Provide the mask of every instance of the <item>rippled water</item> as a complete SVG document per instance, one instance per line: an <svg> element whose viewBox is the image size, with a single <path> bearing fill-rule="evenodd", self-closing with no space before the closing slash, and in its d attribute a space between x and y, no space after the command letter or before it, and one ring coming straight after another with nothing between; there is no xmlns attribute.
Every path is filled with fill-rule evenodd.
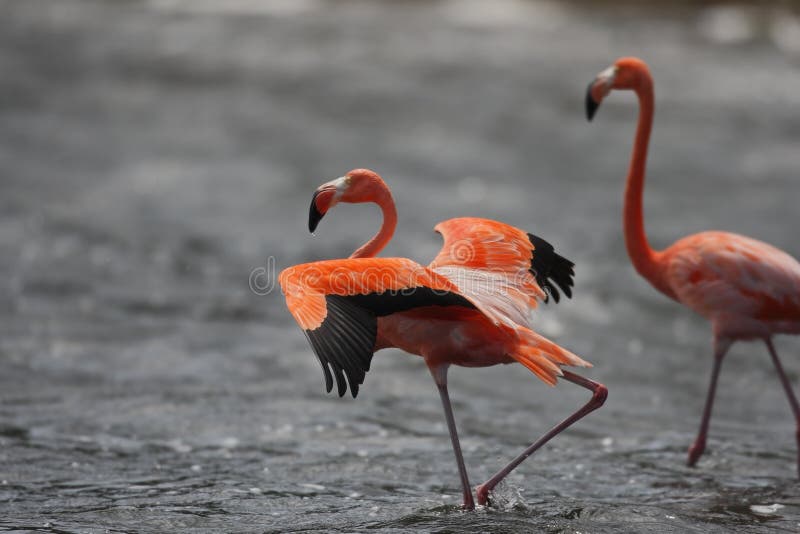
<svg viewBox="0 0 800 534"><path fill-rule="evenodd" d="M649 60L656 78L657 108L646 208L650 239L659 247L688 232L715 227L747 233L800 255L796 233L800 131L800 18L790 8L653 7L525 2L386 2L161 0L116 2L0 0L0 427L0 530L73 532L434 531L670 532L793 531L800 529L800 498L791 415L764 349L756 344L735 346L723 370L707 454L693 470L683 464L697 425L710 365L708 325L653 291L627 264L620 233L621 190L636 112L633 97L614 94L591 125L583 119L583 91L591 78L620 54L637 54ZM476 215L501 219L541 234L577 263L576 297L539 313L540 330L597 365L587 374L610 387L608 404L530 458L498 491L496 506L470 514L459 511L460 489L438 395L420 359L392 351L379 353L357 400L325 395L319 366L276 292L259 297L247 287L252 269L346 255L370 235L379 215L373 207L345 206L328 215L314 238L306 233L307 206L314 187L358 165L377 169L394 189L401 223L387 254L428 261L440 247L432 225L454 215ZM519 366L451 371L451 394L473 483L479 483L538 435L587 400L585 392L566 382L551 390ZM777 345L796 386L798 340L782 337Z"/></svg>

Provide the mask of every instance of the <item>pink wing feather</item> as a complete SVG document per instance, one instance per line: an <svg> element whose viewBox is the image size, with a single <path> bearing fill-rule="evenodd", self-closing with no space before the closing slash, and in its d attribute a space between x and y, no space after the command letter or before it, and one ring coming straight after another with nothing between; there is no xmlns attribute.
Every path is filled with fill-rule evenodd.
<svg viewBox="0 0 800 534"><path fill-rule="evenodd" d="M502 318L505 324L515 324L531 328L532 311L537 307L539 301L547 301L548 295L541 287L545 284L558 301L558 291L547 277L552 277L566 295L571 296L572 274L572 263L554 253L550 245L537 237L509 225L492 220L466 217L447 220L438 224L434 229L444 237L443 248L429 265L430 269L447 278L459 287L461 293L480 303L489 316ZM537 253L541 259L545 259L543 266L536 262ZM537 251L534 242L538 243L541 250ZM541 273L536 272L535 267L542 269ZM551 264L557 264L557 268L553 270Z"/></svg>

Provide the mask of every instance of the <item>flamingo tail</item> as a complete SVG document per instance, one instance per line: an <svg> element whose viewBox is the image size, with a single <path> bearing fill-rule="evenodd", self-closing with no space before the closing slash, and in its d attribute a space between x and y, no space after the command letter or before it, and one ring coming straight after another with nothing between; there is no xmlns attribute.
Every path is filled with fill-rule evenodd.
<svg viewBox="0 0 800 534"><path fill-rule="evenodd" d="M590 363L540 335L526 328L520 327L516 330L519 337L519 345L511 357L526 367L547 384L554 386L558 377L562 376L561 366L592 367Z"/></svg>

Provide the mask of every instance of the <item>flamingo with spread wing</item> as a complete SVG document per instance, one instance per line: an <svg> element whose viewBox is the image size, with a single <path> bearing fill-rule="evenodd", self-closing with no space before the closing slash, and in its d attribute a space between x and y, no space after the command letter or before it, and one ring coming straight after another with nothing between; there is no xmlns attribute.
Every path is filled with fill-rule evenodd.
<svg viewBox="0 0 800 534"><path fill-rule="evenodd" d="M560 291L571 297L573 263L557 254L548 242L503 223L477 218L461 218L444 221L434 228L445 238L442 250L427 268L407 258L374 258L390 240L397 224L397 212L389 189L377 173L358 168L337 179L320 186L314 194L310 208L309 229L313 232L324 214L338 203L376 203L383 211L383 223L378 233L347 259L326 260L286 268L278 277L290 312L305 333L323 369L327 391L331 391L335 380L340 397L349 389L355 398L369 368L373 353L384 348L395 347L424 358L440 394L462 484L464 509L474 509L474 502L460 446L447 387L448 366L479 367L518 362L550 386L560 377L592 391L592 399L541 437L475 491L479 505L487 504L490 491L516 466L554 436L603 404L608 392L603 385L566 370L562 366L589 367L589 363L531 330L531 312L540 301L559 300Z"/></svg>

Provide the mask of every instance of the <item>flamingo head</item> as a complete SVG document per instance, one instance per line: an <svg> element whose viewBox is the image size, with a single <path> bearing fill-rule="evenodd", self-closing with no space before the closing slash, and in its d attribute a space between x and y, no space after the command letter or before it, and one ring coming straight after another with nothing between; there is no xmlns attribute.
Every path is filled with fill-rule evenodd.
<svg viewBox="0 0 800 534"><path fill-rule="evenodd" d="M636 89L645 80L649 80L649 73L647 65L640 59L633 57L623 57L597 75L587 88L586 99L586 112L588 120L592 120L599 106L605 97L614 89Z"/></svg>
<svg viewBox="0 0 800 534"><path fill-rule="evenodd" d="M319 186L312 197L309 214L309 231L314 232L319 222L331 207L340 202L354 203L375 202L383 191L389 190L379 175L373 171L366 169L354 169L342 176Z"/></svg>

